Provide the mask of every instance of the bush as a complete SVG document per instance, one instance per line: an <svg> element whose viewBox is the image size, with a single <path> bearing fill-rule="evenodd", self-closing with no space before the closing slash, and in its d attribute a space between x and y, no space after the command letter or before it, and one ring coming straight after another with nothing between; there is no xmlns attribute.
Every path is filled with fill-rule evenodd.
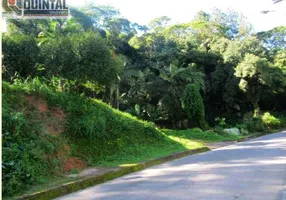
<svg viewBox="0 0 286 200"><path fill-rule="evenodd" d="M283 116L279 116L279 118L272 115L268 112L266 112L262 115L261 115L254 117L253 118L251 113L247 113L244 118L243 123L235 125L240 129L240 130L243 135L249 134L249 132L261 132L269 130L275 128L285 127L286 123L286 121L284 117Z"/></svg>
<svg viewBox="0 0 286 200"><path fill-rule="evenodd" d="M249 130L251 132L262 132L267 130L267 128L260 116L256 116L258 117L253 117L250 121L246 122L247 126L247 130Z"/></svg>
<svg viewBox="0 0 286 200"><path fill-rule="evenodd" d="M280 127L281 123L281 121L277 118L272 115L268 112L265 112L262 117L262 119L263 123L267 125L269 129L276 128Z"/></svg>
<svg viewBox="0 0 286 200"><path fill-rule="evenodd" d="M3 39L3 56L4 74L3 74L5 79L10 79L14 76L16 72L22 77L26 77L35 73L36 71L36 65L38 61L39 56L39 47L37 46L37 42L34 36L20 35L13 35L12 37L8 36L4 36Z"/></svg>
<svg viewBox="0 0 286 200"><path fill-rule="evenodd" d="M281 127L286 127L286 117L284 116L282 116L279 118L281 122Z"/></svg>
<svg viewBox="0 0 286 200"><path fill-rule="evenodd" d="M248 127L248 123L242 123L240 124L236 124L236 127L241 131L239 132L243 135L248 135L249 134Z"/></svg>
<svg viewBox="0 0 286 200"><path fill-rule="evenodd" d="M216 117L215 120L218 124L219 128L220 127L226 128L227 127L226 118L224 118Z"/></svg>

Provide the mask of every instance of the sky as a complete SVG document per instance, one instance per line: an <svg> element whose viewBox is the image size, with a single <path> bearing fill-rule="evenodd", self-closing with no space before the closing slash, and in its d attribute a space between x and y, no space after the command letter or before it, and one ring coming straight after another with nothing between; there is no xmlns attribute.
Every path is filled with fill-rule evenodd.
<svg viewBox="0 0 286 200"><path fill-rule="evenodd" d="M175 24L177 22L181 23L191 21L194 15L201 10L209 12L214 8L218 8L226 12L228 9L237 11L243 14L254 27L254 31L265 31L281 25L286 25L286 0L273 5L272 0L196 0L198 1L190 0L93 0L94 3L100 5L110 5L116 8L118 8L121 14L132 22L136 22L142 25L145 25L154 18L162 16L169 16ZM88 1L80 0L67 0L67 3L74 6L79 6L84 4ZM276 11L266 14L260 14L261 10L272 10Z"/></svg>

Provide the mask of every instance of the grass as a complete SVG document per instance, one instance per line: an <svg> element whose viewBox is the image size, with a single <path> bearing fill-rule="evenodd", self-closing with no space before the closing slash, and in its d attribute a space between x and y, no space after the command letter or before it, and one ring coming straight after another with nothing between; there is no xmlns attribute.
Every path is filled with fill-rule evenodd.
<svg viewBox="0 0 286 200"><path fill-rule="evenodd" d="M235 141L241 138L241 136L237 136L232 134L221 133L219 134L215 132L210 130L208 131L203 131L197 128L193 129L181 130L175 130L165 129L161 130L169 137L174 137L181 140L189 141L189 142L193 141L205 143L212 142L232 141Z"/></svg>
<svg viewBox="0 0 286 200"><path fill-rule="evenodd" d="M172 142L168 143L163 143L151 146L145 145L139 145L136 147L127 148L126 151L117 153L117 154L107 157L98 164L98 166L106 167L121 166L131 164L136 164L144 161L148 161L157 158L163 157L171 154L188 150L192 149L196 149L204 146L203 144L198 142L179 138L177 137L171 137L173 136L169 137Z"/></svg>

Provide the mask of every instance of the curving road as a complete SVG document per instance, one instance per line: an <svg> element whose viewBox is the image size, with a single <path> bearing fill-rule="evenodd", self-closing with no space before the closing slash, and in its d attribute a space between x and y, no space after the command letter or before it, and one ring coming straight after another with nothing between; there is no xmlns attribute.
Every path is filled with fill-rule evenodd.
<svg viewBox="0 0 286 200"><path fill-rule="evenodd" d="M213 150L208 152L190 156L160 165L113 180L97 186L91 187L81 191L59 198L57 200L163 200L179 200L183 199L188 200L286 200L286 131L284 131L233 145Z"/></svg>

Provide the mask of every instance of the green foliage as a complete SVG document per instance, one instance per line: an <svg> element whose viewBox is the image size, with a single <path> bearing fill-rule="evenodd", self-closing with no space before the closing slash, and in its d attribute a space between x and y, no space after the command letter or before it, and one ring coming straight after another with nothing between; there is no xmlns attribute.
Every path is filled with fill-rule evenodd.
<svg viewBox="0 0 286 200"><path fill-rule="evenodd" d="M8 36L4 36L2 41L3 49L3 63L4 67L3 70L5 79L12 79L16 72L22 77L26 77L35 73L37 69L37 64L39 61L39 49L35 37L32 35L22 35L18 35Z"/></svg>
<svg viewBox="0 0 286 200"><path fill-rule="evenodd" d="M250 120L246 122L247 127L247 131L248 130L251 132L262 132L266 130L267 128L263 122L263 121L260 116L255 116L257 117L254 117Z"/></svg>
<svg viewBox="0 0 286 200"><path fill-rule="evenodd" d="M5 88L4 93L29 93L35 95L40 96L46 100L50 106L57 106L61 108L67 113L66 120L66 128L64 133L71 147L73 155L83 158L91 164L101 165L103 163L112 163L114 156L133 155L118 162L128 162L133 160L137 157L142 155L150 146L154 146L154 150L159 154L157 147L159 148L170 149L166 152L183 150L183 147L165 136L149 122L142 121L130 115L111 108L104 103L98 100L61 92L57 92L55 88L47 85L38 79L34 79L23 82L19 80L12 85L4 83Z"/></svg>
<svg viewBox="0 0 286 200"><path fill-rule="evenodd" d="M3 196L9 196L14 195L19 192L23 191L32 185L41 183L52 177L58 167L58 162L49 162L46 157L47 156L55 153L58 147L59 143L56 139L49 135L45 134L42 124L37 121L34 113L26 108L23 95L17 91L10 90L8 85L4 83L2 98L3 100L2 115L2 170L3 174L2 179L3 186L2 191Z"/></svg>
<svg viewBox="0 0 286 200"><path fill-rule="evenodd" d="M90 33L82 34L73 37L72 40L76 40L76 53L79 57L79 62L76 66L77 70L76 71L77 75L74 75L79 78L97 82L104 85L108 85L112 82L116 82L119 72L120 68L118 64L124 65L117 61L115 62L111 55L107 46L104 40L103 40L97 35L91 32Z"/></svg>
<svg viewBox="0 0 286 200"><path fill-rule="evenodd" d="M261 97L262 92L265 91L265 88L269 88L271 90L276 90L282 86L283 88L283 77L279 75L278 69L271 67L269 63L266 58L261 58L252 54L246 54L244 60L237 66L235 70L236 70L235 75L241 79L239 85L240 89L246 92L249 101L252 103L254 110L259 110L259 106L258 103ZM277 85L276 82L280 82Z"/></svg>
<svg viewBox="0 0 286 200"><path fill-rule="evenodd" d="M237 127L246 131L252 132L262 132L273 129L278 128L284 127L285 125L285 118L282 116L276 117L272 115L268 112L266 112L262 115L259 115L255 116L254 117L252 113L249 113L246 115L245 116L242 124L238 124Z"/></svg>
<svg viewBox="0 0 286 200"><path fill-rule="evenodd" d="M279 127L281 125L281 121L277 118L269 113L270 112L265 112L262 116L262 120L268 127L275 128Z"/></svg>
<svg viewBox="0 0 286 200"><path fill-rule="evenodd" d="M168 25L171 19L169 17L165 16L161 16L161 17L156 18L152 20L151 21L148 25L149 26L151 30L158 32L163 29L163 27L169 26Z"/></svg>
<svg viewBox="0 0 286 200"><path fill-rule="evenodd" d="M66 128L63 135L68 141L73 155L84 159L93 165L113 166L119 164L136 162L202 145L191 140L220 141L227 139L233 140L238 137L225 135L222 129L226 124L224 118L216 119L216 116L224 116L231 123L243 122L236 127L248 132L264 131L271 128L278 128L286 125L285 117L276 114L286 109L284 101L286 97L285 27L278 27L269 31L253 34L251 26L242 15L232 11L225 13L216 9L212 13L200 12L188 23L169 25L170 19L166 16L152 20L148 28L121 17L119 11L112 7L91 4L78 9L74 7L71 11L72 18L66 19L38 20L9 20L8 31L3 38L3 77L14 84L3 83L3 146L4 195L8 195L47 178L47 174L54 174L51 170L57 168L56 159L52 166L43 159L43 155L48 155L54 151L59 141L55 142L53 137L47 136L35 113L29 113L25 110L24 93L39 96L47 101L49 105L62 108L66 114ZM205 130L207 122L213 125L220 124L213 131L187 130L174 133L167 131L167 136L155 127L153 122L163 127L184 128L199 126ZM127 111L137 117L112 109L104 103L90 97L96 97L119 109ZM257 111L254 118L252 113L242 121L243 116L250 111ZM273 110L275 117L265 111ZM152 122L139 121L136 117L147 120ZM260 109L267 113L260 115ZM28 78L24 81L20 78Z"/></svg>
<svg viewBox="0 0 286 200"><path fill-rule="evenodd" d="M58 37L63 37L69 35L73 34L71 33L76 33L81 32L81 25L78 23L72 18L71 18L66 21L62 21L54 19L55 20L51 20L48 27L43 27L41 32L38 34L39 46L43 45L44 43L48 43L52 41L53 40L57 40Z"/></svg>
<svg viewBox="0 0 286 200"><path fill-rule="evenodd" d="M123 65L121 61L113 59L105 42L101 37L94 33L90 32L79 34L75 34L71 36L60 37L56 40L54 40L48 43L43 45L42 50L42 55L44 59L44 65L48 75L52 76L52 75L65 77L69 79L76 80L80 82L84 82L89 81L98 83L104 85L108 85L117 80L117 76L121 70L119 65Z"/></svg>
<svg viewBox="0 0 286 200"><path fill-rule="evenodd" d="M219 133L219 134L213 131L202 131L201 129L195 128L194 129L180 130L174 130L164 129L162 130L166 135L171 136L176 136L180 138L182 138L199 141L206 142L213 142L230 141L239 139L239 137L235 135L229 134L223 134Z"/></svg>
<svg viewBox="0 0 286 200"><path fill-rule="evenodd" d="M9 34L11 36L19 34L22 35L31 35L35 36L39 34L42 30L49 27L50 21L49 19L25 19L22 18L18 19L8 19L7 22L8 29L7 30L7 34Z"/></svg>
<svg viewBox="0 0 286 200"><path fill-rule="evenodd" d="M219 127L224 127L222 128L227 127L226 118L224 118L216 117L215 120L218 124Z"/></svg>
<svg viewBox="0 0 286 200"><path fill-rule="evenodd" d="M279 26L281 27L276 27L271 30L267 31L265 31L257 33L258 38L263 41L264 45L268 47L268 48L275 49L285 49L286 47L285 41L286 27L284 26Z"/></svg>
<svg viewBox="0 0 286 200"><path fill-rule="evenodd" d="M187 85L182 95L182 107L186 113L189 119L193 122L197 123L201 128L205 129L206 127L206 123L204 117L205 115L204 110L204 106L202 98L196 85L192 84L188 84L190 85Z"/></svg>
<svg viewBox="0 0 286 200"><path fill-rule="evenodd" d="M282 111L286 109L283 101L286 95L285 68L285 46L283 42L285 34L285 27L277 27L272 30L254 34L251 26L246 20L244 16L234 11L223 12L217 9L210 13L201 11L188 23L170 25L170 18L166 16L160 17L151 21L148 28L121 17L119 11L113 7L89 4L80 8L71 8L72 17L65 20L60 19L44 20L9 20L9 31L5 33L3 45L4 53L4 78L12 79L16 76L24 77L38 75L54 82L54 77L58 77L58 90L71 91L93 97L99 98L113 106L122 110L132 110L136 104L140 105L141 111L138 117L158 123L171 124L175 127L180 128L184 127L185 116L181 106L181 98L186 85L191 83L197 85L203 97L206 114L205 118L209 123L215 125L215 116L226 116L230 121L240 120L245 113L249 111L269 110ZM23 49L16 41L19 40L29 42ZM18 54L24 55L18 58ZM34 45L38 42L39 46ZM268 101L272 99L277 101Z"/></svg>

